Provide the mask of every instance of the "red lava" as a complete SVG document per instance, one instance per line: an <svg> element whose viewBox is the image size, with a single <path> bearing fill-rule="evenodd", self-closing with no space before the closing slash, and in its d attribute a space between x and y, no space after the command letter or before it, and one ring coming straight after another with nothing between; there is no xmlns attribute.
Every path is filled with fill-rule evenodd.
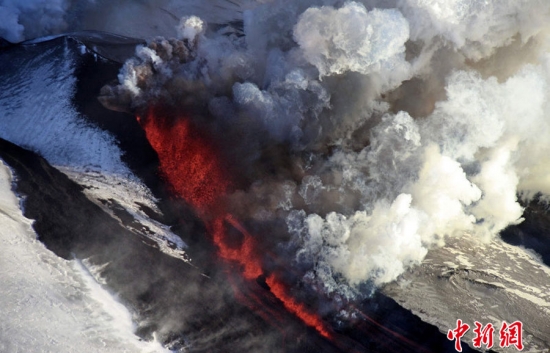
<svg viewBox="0 0 550 353"><path fill-rule="evenodd" d="M151 111L144 121L138 118L146 133L147 138L153 148L157 152L160 163L160 169L169 183L177 194L188 202L198 212L201 217L207 212L214 210L221 196L225 195L229 186L229 182L218 162L218 157L214 148L207 142L206 137L193 127L190 121L185 119L171 119L155 116Z"/></svg>
<svg viewBox="0 0 550 353"><path fill-rule="evenodd" d="M313 327L323 336L327 338L331 338L330 332L326 329L324 324L317 315L307 311L302 304L298 303L294 298L289 295L287 290L282 282L277 279L274 275L271 275L266 278L266 282L269 286L272 293L280 300L281 300L286 309L298 317L307 325Z"/></svg>
<svg viewBox="0 0 550 353"><path fill-rule="evenodd" d="M229 191L231 183L221 164L218 152L209 141L208 136L195 127L190 120L182 118L171 119L151 109L145 119L138 119L146 134L148 140L157 153L160 161L160 169L165 178L176 194L188 202L205 222L214 242L218 248L218 254L223 260L238 264L242 269L243 278L253 280L264 274L256 240L236 219L225 210L222 201ZM318 315L312 312L303 304L295 300L290 294L284 283L272 273L265 280L272 294L281 301L285 308L309 326L314 328L324 337L331 338L330 332ZM229 244L228 225L242 233L242 240L239 245Z"/></svg>

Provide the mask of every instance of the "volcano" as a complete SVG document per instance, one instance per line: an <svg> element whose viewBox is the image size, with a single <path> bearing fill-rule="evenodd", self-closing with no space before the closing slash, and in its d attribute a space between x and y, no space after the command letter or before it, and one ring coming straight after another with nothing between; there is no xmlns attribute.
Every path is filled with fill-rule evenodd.
<svg viewBox="0 0 550 353"><path fill-rule="evenodd" d="M124 28L137 35L145 31L168 36L140 39L99 31L78 31L25 41L0 44L0 215L2 254L0 258L1 298L0 351L187 352L456 352L452 333L458 318L472 327L461 338L463 351L487 350L474 346L474 321L500 328L502 322L521 322L525 351L544 351L550 349L548 318L549 271L547 153L548 75L544 20L550 9L538 2L514 9L504 4L488 7L475 1L458 8L407 1L382 6L377 2L231 2L230 8L201 18L184 13L172 2L161 5L122 3L120 14L138 13L150 5L151 16L140 30L127 18L115 24L110 14L103 29ZM31 1L25 10L10 4L8 15L17 14L22 29L0 27L11 39L30 35ZM97 26L102 3L60 9ZM53 28L76 27L65 17L47 13ZM487 27L472 19L479 12L491 19ZM493 351L515 349L500 347L497 331ZM166 21L161 27L153 25L160 17Z"/></svg>
<svg viewBox="0 0 550 353"><path fill-rule="evenodd" d="M32 225L37 237L51 251L62 259L85 262L101 283L130 309L137 324L135 333L147 340L155 338L171 351L318 351L329 352L397 349L415 351L420 347L429 351L452 350L452 344L433 326L424 323L390 299L379 294L363 303L361 309L370 320L359 319L355 326L340 328L332 325L330 317L323 319L305 304L293 298L290 289L273 274L267 274L254 259L253 238L230 214L223 214L223 194L230 183L228 178L212 164L215 151L199 133L180 131L189 128L183 119L181 128L171 128L185 148L188 163L199 163L194 167L184 163L185 169L206 177L194 184L190 174L178 174L182 164L167 165L153 130L144 117L140 123L129 114L107 110L95 99L101 87L115 76L121 65L82 48L87 43L77 36L65 36L38 44L17 46L2 52L4 63L31 60L43 52L50 52L51 59L42 62L49 68L54 60L65 67L75 65L70 75L76 86L67 97L79 112L77 121L83 124L82 130L91 129L116 136L123 154L122 159L145 184L120 184L82 161L82 165L52 167L42 156L2 139L1 158L14 172L14 190L22 199L24 216L34 221ZM22 70L12 67L2 72L7 82L14 82L11 93L20 83L15 80ZM38 142L34 145L17 141L26 136L22 131L20 136L12 135L11 139L44 155L48 154ZM158 227L180 237L187 246L178 248L178 242L164 238ZM241 244L226 244L229 228L244 238ZM149 206L138 193L145 185L152 191ZM17 347L26 340L3 337L6 347ZM19 123L32 124L32 119L49 119L44 116L27 115L28 120ZM52 125L52 132L40 131L41 135L66 132ZM170 174L182 177L181 188L170 178ZM25 322L24 318L13 317L13 325ZM12 316L18 307L4 306ZM4 139L10 126L4 125ZM171 135L163 135L169 141L174 142ZM43 94L54 87L45 86ZM205 189L200 183L214 186ZM172 149L167 155L177 155ZM53 111L54 116L65 112Z"/></svg>

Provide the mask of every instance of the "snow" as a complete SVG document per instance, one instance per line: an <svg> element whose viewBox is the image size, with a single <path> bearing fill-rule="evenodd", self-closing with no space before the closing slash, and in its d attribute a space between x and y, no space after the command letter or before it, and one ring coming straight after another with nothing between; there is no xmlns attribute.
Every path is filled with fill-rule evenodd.
<svg viewBox="0 0 550 353"><path fill-rule="evenodd" d="M157 242L161 251L185 261L190 261L183 250L187 245L166 226L149 218L135 202L141 203L160 214L155 199L150 191L130 170L121 159L122 152L113 136L88 122L77 112L71 100L76 86L75 65L77 54L66 46L59 45L46 49L38 55L17 55L18 64L15 70L2 72L3 88L0 92L0 109L2 121L0 128L0 137L42 155L48 162L66 174L74 181L86 187L85 193L89 198L116 218L111 211L99 200L114 200L131 214L137 222L149 230L140 234L148 237ZM3 59L10 60L9 53Z"/></svg>
<svg viewBox="0 0 550 353"><path fill-rule="evenodd" d="M59 166L87 169L101 170L107 172L130 175L130 171L121 161L121 152L112 136L85 122L73 106L71 100L75 88L76 80L74 73L75 54L66 46L57 46L45 50L38 55L18 55L17 68L11 73L3 74L3 88L0 92L0 109L2 113L2 125L0 129L0 137L21 146L38 152L52 164ZM10 60L9 56L2 59Z"/></svg>
<svg viewBox="0 0 550 353"><path fill-rule="evenodd" d="M145 214L140 207L139 204L146 206L158 214L162 214L156 204L156 200L149 189L135 177L130 177L123 175L96 172L92 171L86 172L82 171L77 168L61 168L59 169L74 181L85 187L84 193L91 201L95 203L116 219L119 220L121 225L126 227L109 206L100 201L111 200L116 201L117 205L122 207L133 217L134 221L140 224L145 231L140 231L135 228L129 228L130 231L147 237L156 242L162 252L189 263L191 260L184 250L188 246L182 239L173 233L167 225L158 222L152 219Z"/></svg>
<svg viewBox="0 0 550 353"><path fill-rule="evenodd" d="M471 325L476 321L486 324L491 322L498 331L504 321L510 323L517 320L523 321L523 334L524 352L550 352L550 328L547 323L550 316L550 268L544 264L527 249L507 244L498 237L485 244L479 244L471 235L465 234L460 241L453 241L442 248L430 250L426 258L420 266L404 274L395 282L384 286L383 292L417 315L424 321L434 324L444 333L455 326L457 318ZM465 343L472 343L473 331L466 333ZM495 351L514 351L494 347Z"/></svg>
<svg viewBox="0 0 550 353"><path fill-rule="evenodd" d="M82 352L142 352L146 353L169 352L157 342L145 342L133 334L132 314L95 280L82 263L76 260L68 261L60 258L48 250L38 240L31 226L32 221L24 217L19 207L19 200L11 190L12 176L6 165L0 160L0 243L0 317L0 351L13 353L24 352L53 352L57 353Z"/></svg>

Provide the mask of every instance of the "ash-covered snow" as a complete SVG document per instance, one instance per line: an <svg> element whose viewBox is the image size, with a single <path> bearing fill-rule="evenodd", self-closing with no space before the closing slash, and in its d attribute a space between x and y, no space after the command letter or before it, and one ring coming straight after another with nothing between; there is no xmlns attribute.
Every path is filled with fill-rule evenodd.
<svg viewBox="0 0 550 353"><path fill-rule="evenodd" d="M37 236L31 227L32 221L24 217L19 207L19 200L11 190L12 180L11 172L4 163L0 161L0 241L0 316L5 319L0 320L0 351L13 353L24 352L53 352L57 353L82 352L169 352L157 342L145 342L133 334L132 314L94 279L83 264L75 260L68 261L56 256L37 240Z"/></svg>
<svg viewBox="0 0 550 353"><path fill-rule="evenodd" d="M171 231L170 227L151 218L143 211L140 205L144 205L158 214L162 214L156 204L156 199L145 185L135 177L122 175L103 173L96 171L82 171L78 169L64 168L58 168L65 174L74 181L85 187L83 191L86 196L114 218L119 220L121 225L129 228L133 232L147 237L156 242L160 250L167 254L187 262L192 261L184 250L188 246L182 239ZM113 206L123 208L133 219L132 224L128 224L118 217L114 211Z"/></svg>
<svg viewBox="0 0 550 353"><path fill-rule="evenodd" d="M539 258L530 251L523 248L507 244L498 237L485 244L480 244L471 236L465 235L459 240L451 241L444 247L429 251L421 265L404 274L396 281L385 286L382 291L426 322L436 325L443 333L456 328L456 320L460 319L471 327L463 341L472 346L474 322L478 320L483 326L491 322L495 327L493 351L517 352L516 347L500 348L498 331L504 320L509 324L517 320L522 321L524 352L550 352L550 268L541 262Z"/></svg>

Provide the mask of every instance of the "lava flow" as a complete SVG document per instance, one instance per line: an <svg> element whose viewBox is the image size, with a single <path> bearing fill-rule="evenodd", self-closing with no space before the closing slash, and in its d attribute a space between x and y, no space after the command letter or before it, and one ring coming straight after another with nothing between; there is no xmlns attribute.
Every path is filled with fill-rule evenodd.
<svg viewBox="0 0 550 353"><path fill-rule="evenodd" d="M244 279L255 280L264 273L256 241L236 219L224 209L223 199L231 187L230 179L224 171L218 154L205 133L201 132L190 120L181 118L172 119L151 109L145 119L137 118L146 133L147 138L159 157L161 171L174 192L189 203L205 223L218 249L218 254L223 260L240 265ZM323 336L327 338L331 337L330 331L318 316L291 297L285 284L272 273L265 280L272 294L281 301L287 310L298 317L307 325L314 328ZM240 245L229 244L228 225L242 233L243 240Z"/></svg>

